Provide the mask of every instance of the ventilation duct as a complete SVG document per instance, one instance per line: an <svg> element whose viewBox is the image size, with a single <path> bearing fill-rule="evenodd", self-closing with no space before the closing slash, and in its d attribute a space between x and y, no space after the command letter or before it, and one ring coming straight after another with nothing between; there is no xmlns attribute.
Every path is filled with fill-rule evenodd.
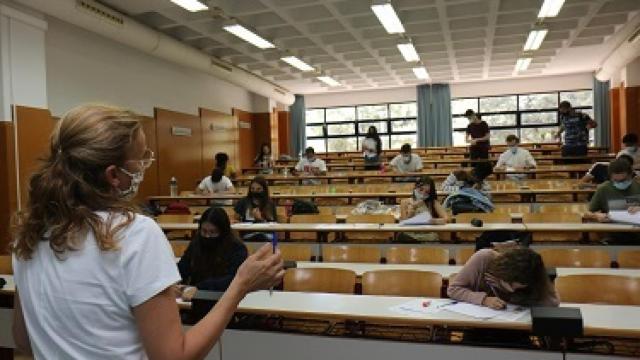
<svg viewBox="0 0 640 360"><path fill-rule="evenodd" d="M154 30L91 0L13 0L35 10L96 33L113 40L144 52L174 63L201 71L246 89L257 94L290 106L295 100L295 96L286 89L257 76L245 70L218 60L196 49L182 43L166 35Z"/></svg>
<svg viewBox="0 0 640 360"><path fill-rule="evenodd" d="M627 64L631 62L640 55L640 25L626 39L603 63L599 71L597 71L595 76L598 80L603 81L609 80Z"/></svg>

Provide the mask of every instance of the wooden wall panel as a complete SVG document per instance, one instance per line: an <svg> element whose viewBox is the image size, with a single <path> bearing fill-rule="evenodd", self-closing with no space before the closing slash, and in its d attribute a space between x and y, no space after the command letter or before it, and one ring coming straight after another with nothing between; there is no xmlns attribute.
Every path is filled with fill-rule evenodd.
<svg viewBox="0 0 640 360"><path fill-rule="evenodd" d="M150 149L155 153L156 160L145 172L144 180L140 186L136 200L141 203L145 201L148 196L157 195L159 194L158 168L158 160L159 155L156 136L156 122L155 118L146 116L141 116L142 122L142 127L145 134L147 146Z"/></svg>
<svg viewBox="0 0 640 360"><path fill-rule="evenodd" d="M621 149L621 145L620 141L622 136L621 131L620 98L620 88L611 88L610 91L610 122L611 120L610 129L610 150L617 153Z"/></svg>
<svg viewBox="0 0 640 360"><path fill-rule="evenodd" d="M214 155L219 152L224 152L228 154L230 158L230 163L237 169L240 165L238 153L239 143L239 137L238 120L235 116L212 110L201 108L199 109L202 131L202 171L205 175L210 173L214 165Z"/></svg>
<svg viewBox="0 0 640 360"><path fill-rule="evenodd" d="M278 111L274 108L270 115L270 122L271 146L274 159L278 158L280 154L279 145L279 130Z"/></svg>
<svg viewBox="0 0 640 360"><path fill-rule="evenodd" d="M15 106L14 111L14 122L16 126L17 140L18 161L20 201L21 204L26 204L28 196L28 183L32 174L40 165L40 160L49 154L50 138L55 126L55 121L52 117L48 109L44 109L20 106Z"/></svg>
<svg viewBox="0 0 640 360"><path fill-rule="evenodd" d="M154 110L156 125L156 135L158 151L158 172L159 194L164 195L169 195L169 180L175 176L178 181L178 187L179 191L193 190L202 177L202 151L201 124L198 116L156 108ZM174 129L190 129L190 136L181 136L172 134Z"/></svg>
<svg viewBox="0 0 640 360"><path fill-rule="evenodd" d="M9 121L0 121L0 210L0 241L0 254L7 254L9 244L11 240L10 230L11 218L17 209L16 175L14 137L13 123Z"/></svg>
<svg viewBox="0 0 640 360"><path fill-rule="evenodd" d="M625 123L624 128L625 130L623 134L628 133L634 133L640 135L640 87L632 86L634 87L624 87L624 110L626 114L624 115Z"/></svg>
<svg viewBox="0 0 640 360"><path fill-rule="evenodd" d="M289 111L278 111L278 144L279 154L281 155L285 154L289 154L289 141L290 137L289 118Z"/></svg>
<svg viewBox="0 0 640 360"><path fill-rule="evenodd" d="M239 161L239 168L246 168L252 166L258 145L255 142L255 138L254 134L255 128L253 122L253 114L239 109L232 109L232 113L238 120L238 124L239 130L238 134L239 142L241 145L238 152Z"/></svg>
<svg viewBox="0 0 640 360"><path fill-rule="evenodd" d="M254 113L253 116L254 138L256 149L253 156L255 156L259 150L259 148L263 143L272 144L271 121L271 113Z"/></svg>

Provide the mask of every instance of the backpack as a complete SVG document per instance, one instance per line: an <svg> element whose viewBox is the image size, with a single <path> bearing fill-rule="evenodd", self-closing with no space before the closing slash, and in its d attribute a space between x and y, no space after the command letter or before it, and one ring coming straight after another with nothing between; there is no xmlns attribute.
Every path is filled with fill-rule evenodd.
<svg viewBox="0 0 640 360"><path fill-rule="evenodd" d="M313 202L296 199L293 201L292 210L292 215L313 214L318 214L319 212L318 208Z"/></svg>

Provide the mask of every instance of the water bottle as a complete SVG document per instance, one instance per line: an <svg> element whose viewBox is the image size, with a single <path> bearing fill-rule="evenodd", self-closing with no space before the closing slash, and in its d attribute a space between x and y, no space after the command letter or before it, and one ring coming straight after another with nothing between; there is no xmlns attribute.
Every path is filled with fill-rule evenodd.
<svg viewBox="0 0 640 360"><path fill-rule="evenodd" d="M178 196L178 186L177 179L174 177L173 176L170 180L169 184L170 186L170 196L174 197Z"/></svg>
<svg viewBox="0 0 640 360"><path fill-rule="evenodd" d="M289 171L288 167L285 167L283 171L283 175L284 177L288 177Z"/></svg>

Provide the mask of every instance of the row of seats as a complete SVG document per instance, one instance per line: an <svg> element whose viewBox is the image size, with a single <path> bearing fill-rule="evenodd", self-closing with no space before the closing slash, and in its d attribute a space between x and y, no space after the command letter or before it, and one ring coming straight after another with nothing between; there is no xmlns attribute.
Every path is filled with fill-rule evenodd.
<svg viewBox="0 0 640 360"><path fill-rule="evenodd" d="M610 275L569 275L555 278L555 287L561 300L566 303L586 303L620 305L640 305L640 278ZM361 291L363 295L403 296L412 297L441 297L443 282L441 275L433 272L408 270L379 270L364 273L361 278ZM296 268L286 270L283 286L284 291L336 293L353 294L356 290L356 273L350 270L325 268Z"/></svg>

